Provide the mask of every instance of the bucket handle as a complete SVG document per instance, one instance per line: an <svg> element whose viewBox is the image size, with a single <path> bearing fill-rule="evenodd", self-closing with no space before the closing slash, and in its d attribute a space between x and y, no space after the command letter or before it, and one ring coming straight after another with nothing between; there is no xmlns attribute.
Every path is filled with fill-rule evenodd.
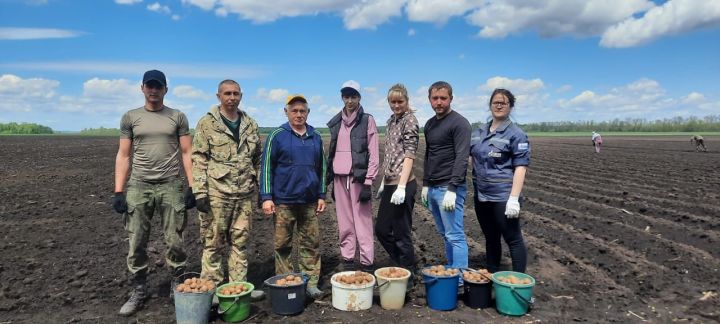
<svg viewBox="0 0 720 324"><path fill-rule="evenodd" d="M524 297L518 293L515 289L515 287L510 287L513 294L516 297L524 302L528 307L528 309L532 309L532 307L535 301L534 297L531 297L529 300Z"/></svg>
<svg viewBox="0 0 720 324"><path fill-rule="evenodd" d="M433 283L437 281L439 279L435 278L430 278L430 280L428 281L423 280L422 283L425 284Z"/></svg>
<svg viewBox="0 0 720 324"><path fill-rule="evenodd" d="M376 282L375 288L379 289L380 288L386 285L391 282L388 280L387 280L381 284L376 283L379 282L376 279Z"/></svg>
<svg viewBox="0 0 720 324"><path fill-rule="evenodd" d="M491 277L489 277L482 273L474 269L470 268L462 268L461 270L468 272L470 272L474 273L479 274L484 278L490 281L491 282L493 281Z"/></svg>
<svg viewBox="0 0 720 324"><path fill-rule="evenodd" d="M235 297L233 303L227 309L223 310L222 309L219 305L218 310L218 314L222 315L223 314L231 310L237 303L239 299L239 297Z"/></svg>
<svg viewBox="0 0 720 324"><path fill-rule="evenodd" d="M179 282L181 278L187 275L192 275L190 274L197 275L199 278L201 275L201 273L195 272L185 272L175 277L174 278Z"/></svg>

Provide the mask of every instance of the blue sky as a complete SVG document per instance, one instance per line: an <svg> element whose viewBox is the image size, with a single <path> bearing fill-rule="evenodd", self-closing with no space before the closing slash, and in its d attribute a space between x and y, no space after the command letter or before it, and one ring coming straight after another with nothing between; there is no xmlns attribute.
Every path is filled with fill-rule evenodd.
<svg viewBox="0 0 720 324"><path fill-rule="evenodd" d="M0 0L0 122L34 122L62 130L118 126L121 114L144 103L139 87L143 71L160 68L168 76L170 89L165 104L186 112L192 128L213 103L218 82L227 78L238 80L244 94L241 106L263 126L277 126L286 120L282 112L284 97L295 92L310 97L311 125L322 126L341 109L339 87L349 78L361 83L362 104L383 126L390 113L385 97L388 87L401 81L411 93L411 103L422 123L433 115L427 100L427 87L436 80L445 80L454 86L453 107L473 122L488 119L487 98L495 87L509 88L518 98L514 119L521 123L568 120L652 119L720 114L720 1L696 0L649 1L645 0L500 0L367 0L251 1L239 0Z"/></svg>

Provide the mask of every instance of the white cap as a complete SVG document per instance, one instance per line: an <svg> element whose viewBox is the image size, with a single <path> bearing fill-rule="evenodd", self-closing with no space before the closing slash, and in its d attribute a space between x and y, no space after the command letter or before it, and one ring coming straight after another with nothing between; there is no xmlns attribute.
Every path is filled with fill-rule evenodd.
<svg viewBox="0 0 720 324"><path fill-rule="evenodd" d="M346 88L350 88L358 92L359 94L360 90L360 86L359 83L353 80L349 80L345 82L344 82L341 88L341 91Z"/></svg>

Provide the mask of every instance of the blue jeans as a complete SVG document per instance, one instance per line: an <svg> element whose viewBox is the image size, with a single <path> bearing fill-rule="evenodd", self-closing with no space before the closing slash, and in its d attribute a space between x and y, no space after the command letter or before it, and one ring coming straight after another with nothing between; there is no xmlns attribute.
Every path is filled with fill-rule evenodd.
<svg viewBox="0 0 720 324"><path fill-rule="evenodd" d="M441 186L429 187L428 194L428 206L435 220L437 230L444 239L446 256L448 265L453 268L468 268L468 247L464 231L464 204L467 192L466 185L456 187L456 194L455 209L452 211L447 211L443 209L442 204L444 196L447 190L447 186Z"/></svg>

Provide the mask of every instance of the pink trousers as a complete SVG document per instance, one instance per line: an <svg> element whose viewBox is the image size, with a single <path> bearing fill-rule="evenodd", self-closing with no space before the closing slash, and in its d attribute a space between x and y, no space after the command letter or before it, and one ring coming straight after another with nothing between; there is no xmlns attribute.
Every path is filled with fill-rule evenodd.
<svg viewBox="0 0 720 324"><path fill-rule="evenodd" d="M334 179L334 190L339 232L340 249L342 258L346 260L355 260L356 251L359 246L360 263L363 265L370 265L374 263L374 235L372 209L371 201L360 203L358 198L363 187L363 183L353 183L351 178L347 176L340 176L336 175ZM348 183L348 178L350 178L350 183Z"/></svg>

